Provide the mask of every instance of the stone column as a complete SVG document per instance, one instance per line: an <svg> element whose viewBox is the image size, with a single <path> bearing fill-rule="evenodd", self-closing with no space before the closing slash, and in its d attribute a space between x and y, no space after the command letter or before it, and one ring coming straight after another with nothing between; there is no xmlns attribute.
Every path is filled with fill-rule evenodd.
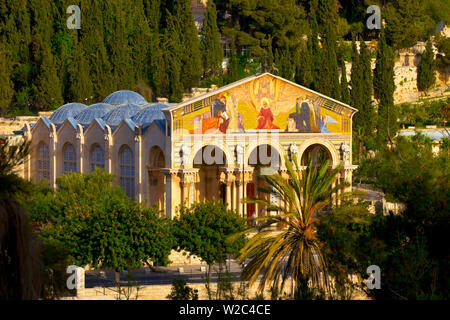
<svg viewBox="0 0 450 320"><path fill-rule="evenodd" d="M49 134L50 141L49 150L50 156L49 154L50 170L50 181L51 185L55 190L56 188L56 183L57 167L56 158L57 160L56 154L57 140L56 126L52 123L51 122L50 129L50 136Z"/></svg>
<svg viewBox="0 0 450 320"><path fill-rule="evenodd" d="M78 171L80 173L84 173L84 156L83 152L84 148L84 136L83 127L79 124L77 124L76 144L77 151L78 157L77 165L79 166Z"/></svg>
<svg viewBox="0 0 450 320"><path fill-rule="evenodd" d="M135 143L134 151L135 157L134 156L135 164L135 197L140 204L143 200L142 179L142 144L141 131L139 127L135 127L135 135L134 139Z"/></svg>
<svg viewBox="0 0 450 320"><path fill-rule="evenodd" d="M105 140L104 147L105 165L105 169L108 173L112 174L113 173L112 162L112 136L111 129L108 124L107 126L106 124L104 131L105 129L104 140Z"/></svg>
<svg viewBox="0 0 450 320"><path fill-rule="evenodd" d="M242 198L242 180L241 178L237 178L235 181L236 187L236 197L235 195L236 203L236 209L240 216L243 216L242 203L240 202Z"/></svg>

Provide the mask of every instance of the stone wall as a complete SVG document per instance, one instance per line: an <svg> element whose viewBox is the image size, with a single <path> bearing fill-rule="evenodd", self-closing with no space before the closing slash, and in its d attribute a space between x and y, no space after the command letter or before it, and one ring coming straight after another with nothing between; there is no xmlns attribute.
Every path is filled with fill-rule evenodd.
<svg viewBox="0 0 450 320"><path fill-rule="evenodd" d="M133 287L129 290L125 287L123 287L125 294L121 294L120 299L116 287L104 287L106 288L97 287L85 289L81 289L77 291L77 296L71 297L65 297L61 300L122 300L130 299L131 300L166 300L171 291L172 285L147 285L144 286ZM199 300L208 300L208 296L204 283L188 283L187 285L193 289L199 290L198 291ZM246 290L245 300L254 299L257 295L257 290L259 285L259 281L256 281L254 285ZM355 290L352 297L353 300L368 300L368 297L361 291ZM270 290L265 290L264 295L264 299L270 299L271 295ZM211 287L212 292L216 292L217 284L212 282ZM241 284L241 283L235 281L234 285L235 293ZM291 291L287 285L284 291L285 295L290 295ZM236 299L242 299L242 297L236 297Z"/></svg>

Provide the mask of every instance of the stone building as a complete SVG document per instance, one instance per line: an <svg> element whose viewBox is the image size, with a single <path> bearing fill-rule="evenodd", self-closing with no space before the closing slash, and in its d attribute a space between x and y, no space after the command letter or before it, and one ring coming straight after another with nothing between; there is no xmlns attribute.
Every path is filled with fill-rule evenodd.
<svg viewBox="0 0 450 320"><path fill-rule="evenodd" d="M315 159L320 152L329 157L331 167L342 165L338 183L344 181L351 183L352 172L355 168L352 164L352 118L357 109L269 73L264 73L249 77L177 104L148 103L140 94L129 91L114 92L101 103L88 106L76 103L67 104L56 110L50 118L40 118L34 126L25 125L24 137L31 140L32 151L25 164L25 177L37 181L46 178L55 188L57 176L71 172L89 173L97 166L117 175L117 181L129 197L151 205L155 204L171 218L178 213L175 207L215 198L221 200L244 216L268 214L253 204L241 204L241 198L258 194L258 187L263 184L260 175L279 171L288 178L284 161L291 161L295 154L303 166L309 154ZM281 201L272 195L269 201L276 202Z"/></svg>

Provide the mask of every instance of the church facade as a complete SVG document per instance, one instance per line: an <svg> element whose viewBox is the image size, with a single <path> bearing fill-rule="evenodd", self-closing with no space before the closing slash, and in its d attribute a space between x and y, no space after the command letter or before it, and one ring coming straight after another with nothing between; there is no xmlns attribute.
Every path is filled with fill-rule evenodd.
<svg viewBox="0 0 450 320"><path fill-rule="evenodd" d="M288 177L285 166L285 160L292 161L294 154L305 166L307 157L311 154L314 160L320 152L329 158L332 167L343 166L336 183L345 182L351 183L352 171L356 168L352 164L352 118L357 110L347 105L269 73L264 73L249 77L178 104L161 104L149 103L138 94L130 91L117 91L100 103L89 106L75 103L65 105L56 110L50 118L40 118L35 125L25 125L24 136L31 141L31 153L25 164L25 177L35 181L46 179L56 188L56 177L69 172L91 172L97 166L117 176L117 182L131 199L151 205L155 205L166 215L172 217L176 215L178 206L213 199L223 200L229 208L238 211L243 217L269 214L254 204L241 204L242 197L258 196L258 187L263 185L261 175L279 172ZM271 195L270 202L281 201Z"/></svg>

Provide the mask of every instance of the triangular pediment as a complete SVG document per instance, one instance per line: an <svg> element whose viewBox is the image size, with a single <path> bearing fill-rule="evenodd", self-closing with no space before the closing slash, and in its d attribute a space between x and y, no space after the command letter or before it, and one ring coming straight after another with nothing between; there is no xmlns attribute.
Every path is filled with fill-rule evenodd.
<svg viewBox="0 0 450 320"><path fill-rule="evenodd" d="M326 133L349 134L351 130L351 117L357 110L346 104L282 78L268 73L264 73L246 78L205 94L164 109L164 111L172 113L174 135L197 134L240 133L264 130L283 132L306 133Z"/></svg>

